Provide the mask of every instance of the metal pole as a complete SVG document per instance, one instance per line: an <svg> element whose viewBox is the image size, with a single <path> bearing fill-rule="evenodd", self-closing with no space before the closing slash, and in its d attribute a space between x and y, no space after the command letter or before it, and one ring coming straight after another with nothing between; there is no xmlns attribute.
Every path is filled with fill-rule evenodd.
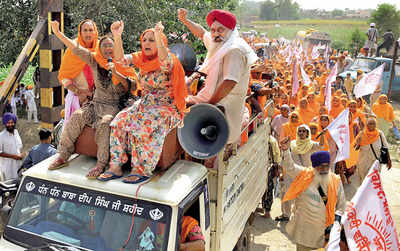
<svg viewBox="0 0 400 251"><path fill-rule="evenodd" d="M388 99L390 99L391 95L392 84L394 76L395 64L396 62L398 49L400 41L400 37L398 41L395 41L394 55L393 56L391 68L390 79L388 91Z"/></svg>

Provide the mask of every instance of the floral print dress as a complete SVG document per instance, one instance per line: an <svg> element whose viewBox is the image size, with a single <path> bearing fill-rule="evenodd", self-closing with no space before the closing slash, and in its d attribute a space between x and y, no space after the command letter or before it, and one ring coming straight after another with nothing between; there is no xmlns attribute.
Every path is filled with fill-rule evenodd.
<svg viewBox="0 0 400 251"><path fill-rule="evenodd" d="M121 111L114 119L111 124L110 143L110 167L121 166L128 161L127 151L131 154L131 159L132 173L147 176L151 176L159 160L162 150L164 141L168 133L182 122L183 117L174 104L173 95L173 87L170 78L173 65L171 56L168 56L161 64L160 70L153 72L149 72L138 76L142 89L142 98L129 107Z"/></svg>

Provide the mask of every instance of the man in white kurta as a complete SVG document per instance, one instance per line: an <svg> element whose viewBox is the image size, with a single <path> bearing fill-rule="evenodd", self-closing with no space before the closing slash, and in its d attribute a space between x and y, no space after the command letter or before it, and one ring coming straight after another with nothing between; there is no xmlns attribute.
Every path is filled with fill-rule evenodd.
<svg viewBox="0 0 400 251"><path fill-rule="evenodd" d="M208 51L206 61L199 70L208 75L205 82L205 87L195 96L188 96L187 101L188 104L206 103L222 105L225 111L225 116L228 122L230 132L228 142L228 144L234 143L239 140L240 136L243 109L248 87L250 72L250 66L258 59L255 53L243 39L239 37L238 31L235 29L236 23L236 19L234 15L228 11L218 10L214 10L209 13L207 17L207 22L210 27L211 32L206 31L203 27L187 19L187 10L178 9L178 16L181 22L197 37L203 41Z"/></svg>
<svg viewBox="0 0 400 251"><path fill-rule="evenodd" d="M37 107L35 101L35 97L34 92L31 87L28 87L26 91L25 92L25 96L27 104L28 112L28 121L31 121L33 115L33 119L35 123L38 123L37 112Z"/></svg>
<svg viewBox="0 0 400 251"><path fill-rule="evenodd" d="M345 207L346 201L343 187L339 177L337 175L330 173L329 163L330 161L328 152L321 151L313 154L312 157L313 174L311 183L308 187L294 198L294 205L289 223L287 224L286 229L290 237L295 242L298 251L304 251L313 250L324 247L325 241L325 234L327 218L327 208L318 190L319 185L327 196L328 188L336 178L336 194L335 215L343 215ZM283 152L282 166L287 174L294 179L293 185L298 186L302 182L296 183L298 176L304 172L307 167L301 166L294 163L288 150L289 146L288 141L281 143Z"/></svg>
<svg viewBox="0 0 400 251"><path fill-rule="evenodd" d="M15 128L15 124L17 119L15 115L11 113L5 113L3 116L3 123L6 128L0 133L0 170L2 173L2 177L5 180L17 178L17 172L20 167L22 163L23 154L21 154L22 142L18 132Z"/></svg>

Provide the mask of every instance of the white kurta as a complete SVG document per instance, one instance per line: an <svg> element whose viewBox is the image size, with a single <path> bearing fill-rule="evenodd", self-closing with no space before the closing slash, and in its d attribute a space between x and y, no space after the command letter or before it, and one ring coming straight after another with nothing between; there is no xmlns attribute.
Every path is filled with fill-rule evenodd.
<svg viewBox="0 0 400 251"><path fill-rule="evenodd" d="M366 176L368 174L369 170L375 161L376 160L374 153L373 153L370 145L364 145L366 146L361 146L360 149L359 157L357 165L357 171L360 177L360 181L362 182ZM380 149L382 145L383 142L384 147L388 147L388 144L385 136L381 130L378 130L382 138L382 143L381 144L381 139L379 138L374 142L372 144L373 147L376 155L377 155L377 158L380 158Z"/></svg>
<svg viewBox="0 0 400 251"><path fill-rule="evenodd" d="M23 146L21 139L17 130L15 129L13 134L9 133L5 128L0 134L0 153L14 154L16 155L21 153L21 150ZM0 171L3 172L5 179L10 179L17 178L17 172L21 165L22 165L22 161L9 158L0 157Z"/></svg>
<svg viewBox="0 0 400 251"><path fill-rule="evenodd" d="M33 90L27 90L25 93L26 100L27 102L28 110L31 111L37 111L37 109L35 101L35 96Z"/></svg>
<svg viewBox="0 0 400 251"><path fill-rule="evenodd" d="M294 206L292 209L292 215L289 222L286 227L287 232L293 241L297 244L316 249L324 247L324 232L326 228L326 207L318 191L319 184L313 182L310 186L294 200ZM284 151L283 156L282 165L285 171L291 178L295 179L297 175L305 168L294 163L288 151ZM337 201L335 214L343 215L346 204L346 200L342 183L340 182L337 191ZM324 191L326 195L328 191Z"/></svg>

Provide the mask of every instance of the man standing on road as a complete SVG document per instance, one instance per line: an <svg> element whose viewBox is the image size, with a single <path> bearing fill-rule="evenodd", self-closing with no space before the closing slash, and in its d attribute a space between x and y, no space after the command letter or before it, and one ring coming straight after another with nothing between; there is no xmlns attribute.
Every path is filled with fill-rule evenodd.
<svg viewBox="0 0 400 251"><path fill-rule="evenodd" d="M187 15L188 11L184 9L178 9L178 18L196 37L202 40L207 49L207 57L203 65L201 66L200 71L207 74L204 88L195 96L188 96L186 100L188 105L200 103L221 104L225 109L225 115L229 125L230 132L228 144L232 144L240 138L242 115L244 105L248 87L250 72L250 67L258 59L256 55L249 45L240 37L238 32L235 28L236 24L236 18L232 13L222 10L212 10L207 16L207 23L210 28L210 32L206 31L202 26L187 19Z"/></svg>
<svg viewBox="0 0 400 251"><path fill-rule="evenodd" d="M366 34L367 35L367 39L365 47L366 48L368 49L368 55L369 57L373 57L375 55L375 51L376 45L378 41L378 31L375 26L375 23L371 23L369 28Z"/></svg>
<svg viewBox="0 0 400 251"><path fill-rule="evenodd" d="M296 251L306 251L323 248L326 242L326 232L335 220L339 220L339 215L343 215L346 204L344 190L339 176L335 175L330 169L330 157L329 152L323 151L316 152L311 155L312 168L307 166L301 166L294 163L288 151L289 147L289 140L285 139L281 143L283 154L282 166L284 170L294 181L285 195L283 202L291 200L295 200L291 219L287 225L286 229L289 235L296 244Z"/></svg>
<svg viewBox="0 0 400 251"><path fill-rule="evenodd" d="M21 161L24 157L21 151L23 145L17 129L15 129L17 118L14 114L10 113L5 113L2 118L2 121L5 128L0 134L0 171L4 176L5 180L17 178L17 172L21 165Z"/></svg>
<svg viewBox="0 0 400 251"><path fill-rule="evenodd" d="M39 132L39 135L41 143L37 145L33 146L28 155L25 159L23 165L23 167L27 169L31 167L57 153L57 149L52 145L51 146L52 137L52 133L50 130L41 128Z"/></svg>

